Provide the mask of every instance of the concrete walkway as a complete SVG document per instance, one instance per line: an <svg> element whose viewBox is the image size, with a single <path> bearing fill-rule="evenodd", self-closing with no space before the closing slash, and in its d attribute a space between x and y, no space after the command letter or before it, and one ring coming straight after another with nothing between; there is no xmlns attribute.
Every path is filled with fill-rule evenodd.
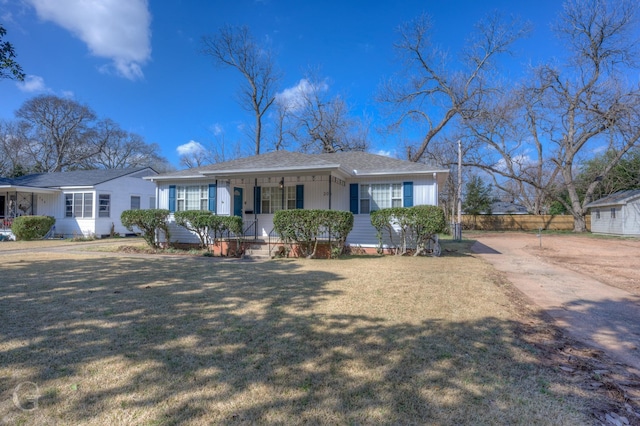
<svg viewBox="0 0 640 426"><path fill-rule="evenodd" d="M590 346L602 349L614 359L631 367L634 373L640 373L640 298L620 289L606 285L586 275L547 263L523 249L528 241L506 234L502 236L479 237L472 250L500 271L504 272L509 280L534 303L545 311L572 337Z"/></svg>

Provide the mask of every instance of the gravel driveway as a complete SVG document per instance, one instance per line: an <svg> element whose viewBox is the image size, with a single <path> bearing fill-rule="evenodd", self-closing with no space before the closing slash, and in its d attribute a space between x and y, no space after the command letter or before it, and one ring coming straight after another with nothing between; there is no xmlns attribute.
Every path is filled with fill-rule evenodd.
<svg viewBox="0 0 640 426"><path fill-rule="evenodd" d="M640 239L606 239L583 236L561 235L543 235L541 242L535 234L513 233L490 233L472 236L476 241L472 250L505 274L509 280L536 305L543 309L572 337L586 344L603 350L616 360L629 366L635 374L640 373L640 297L637 292L640 275Z"/></svg>

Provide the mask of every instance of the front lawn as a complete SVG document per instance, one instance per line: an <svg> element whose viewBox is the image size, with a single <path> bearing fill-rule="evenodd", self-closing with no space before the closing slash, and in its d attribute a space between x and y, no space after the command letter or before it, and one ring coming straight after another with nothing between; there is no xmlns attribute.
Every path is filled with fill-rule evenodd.
<svg viewBox="0 0 640 426"><path fill-rule="evenodd" d="M223 261L204 257L124 257L108 253L7 253L0 255L0 419L8 423L37 424L210 424L214 423L447 424L584 424L592 422L591 407L600 403L597 394L582 391L568 375L542 361L539 348L523 337L523 329L541 321L535 314L514 303L500 277L487 264L469 254L465 243L450 244L442 257L358 257L336 260ZM37 385L37 405L24 412L15 407L13 395L17 385L28 382Z"/></svg>

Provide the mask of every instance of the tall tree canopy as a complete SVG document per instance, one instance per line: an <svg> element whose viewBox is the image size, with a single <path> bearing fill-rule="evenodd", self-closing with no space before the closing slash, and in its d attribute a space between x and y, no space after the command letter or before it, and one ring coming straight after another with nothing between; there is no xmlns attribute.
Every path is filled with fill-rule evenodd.
<svg viewBox="0 0 640 426"><path fill-rule="evenodd" d="M15 49L11 43L7 41L2 41L7 32L5 28L0 23L0 79L11 79L20 81L24 81L25 75L21 67L15 59L16 57Z"/></svg>
<svg viewBox="0 0 640 426"><path fill-rule="evenodd" d="M552 198L563 205L565 210L574 216L574 232L586 231L586 206L593 198L600 183L616 166L630 149L637 145L640 138L640 87L637 81L638 64L637 21L638 3L630 0L568 0L554 29L566 44L564 63L549 63L536 67L529 78L502 95L476 116L464 123L471 129L470 135L479 143L473 156L468 157L468 164L477 166L508 179L517 191L534 194L537 207ZM599 162L599 174L590 182L577 179L581 166L593 151L603 148L609 153Z"/></svg>

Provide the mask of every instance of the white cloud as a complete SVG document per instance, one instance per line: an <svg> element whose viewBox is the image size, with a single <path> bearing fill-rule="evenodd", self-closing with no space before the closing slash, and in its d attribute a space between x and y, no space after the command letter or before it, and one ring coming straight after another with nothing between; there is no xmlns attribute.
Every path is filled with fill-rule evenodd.
<svg viewBox="0 0 640 426"><path fill-rule="evenodd" d="M393 151L385 150L378 150L375 154L392 158L395 158L395 155L391 152Z"/></svg>
<svg viewBox="0 0 640 426"><path fill-rule="evenodd" d="M85 43L94 56L111 59L112 63L106 67L102 67L102 71L114 69L120 76L133 80L143 77L142 66L150 59L151 51L150 39L151 35L150 28L151 16L149 12L147 0L95 0L91 1L83 0L27 0L35 9L40 19L53 22L69 31Z"/></svg>
<svg viewBox="0 0 640 426"><path fill-rule="evenodd" d="M327 91L329 87L325 80L318 84L314 84L305 79L301 79L296 86L284 89L284 90L276 95L276 101L282 106L291 111L296 111L301 109L304 105L304 99L310 94L317 92L322 92Z"/></svg>
<svg viewBox="0 0 640 426"><path fill-rule="evenodd" d="M32 93L46 92L50 90L47 88L43 78L39 76L33 75L27 75L23 82L17 82L17 86L22 92Z"/></svg>
<svg viewBox="0 0 640 426"><path fill-rule="evenodd" d="M222 125L218 123L216 123L211 126L210 127L211 132L216 136L218 136L224 133L224 129Z"/></svg>
<svg viewBox="0 0 640 426"><path fill-rule="evenodd" d="M177 148L178 155L181 156L196 155L206 151L205 147L197 141L192 140L187 143L179 146Z"/></svg>

